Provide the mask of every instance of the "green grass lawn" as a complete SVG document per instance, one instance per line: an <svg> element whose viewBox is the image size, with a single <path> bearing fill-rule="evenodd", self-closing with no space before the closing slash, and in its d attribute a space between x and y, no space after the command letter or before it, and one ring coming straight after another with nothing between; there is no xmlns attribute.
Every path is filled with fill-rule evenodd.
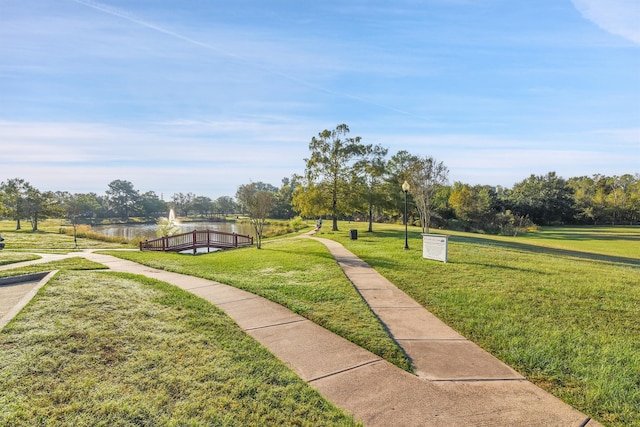
<svg viewBox="0 0 640 427"><path fill-rule="evenodd" d="M592 254L599 254L634 259L640 263L640 227L557 227L543 228L538 231L530 233L523 237L524 242L543 245L547 247L586 252Z"/></svg>
<svg viewBox="0 0 640 427"><path fill-rule="evenodd" d="M56 270L93 270L106 269L107 267L103 265L86 259L82 257L71 257L61 260L48 262L11 269L6 269L0 270L0 278L5 277L34 273Z"/></svg>
<svg viewBox="0 0 640 427"><path fill-rule="evenodd" d="M32 254L18 252L0 251L0 265L4 265L11 264L19 262L35 260L41 258L40 256Z"/></svg>
<svg viewBox="0 0 640 427"><path fill-rule="evenodd" d="M458 242L467 239L471 241L482 241L488 245L492 241L499 242L503 246L511 245L533 251L538 250L549 253L549 249L556 249L560 251L565 251L565 255L583 256L589 259L597 259L615 261L617 257L623 262L640 263L640 227L606 227L602 226L576 227L545 227L518 237L485 235L448 231L442 233L457 237ZM441 230L430 230L437 234ZM414 236L419 239L419 233Z"/></svg>
<svg viewBox="0 0 640 427"><path fill-rule="evenodd" d="M405 251L403 226L374 224L374 233L366 233L366 223L340 223L341 231L333 233L324 228L320 236L338 240L455 329L571 405L609 426L640 426L640 227L575 227L543 229L517 238L450 232L448 264L423 259L420 229L410 227L409 251ZM276 301L407 369L407 362L321 244L304 238L266 241L263 249L248 248L197 256L132 252L113 253L157 267L209 278L245 289ZM197 334L198 321L184 323L192 298L169 286L117 275L116 288L143 289L133 292L177 292L180 296L171 297L171 309L182 314L165 318L161 331L184 327ZM101 330L97 321L88 324L87 334L108 337L100 345L118 341L113 334L123 324L146 325L148 312L132 309L135 316L121 321L119 310L100 311L96 316L106 323ZM67 281L85 286L86 299L81 304L92 306L88 283L104 283L103 274L92 272L67 272L37 295L54 288L46 301L55 301ZM8 350L25 353L30 361L54 351L63 341L51 332L53 345L31 356L31 346L46 344L47 339L19 341L15 335L6 343L7 329L0 334L0 359ZM78 297L74 290L56 307L44 312L34 311L33 303L21 312L20 322L40 321L46 331L49 320ZM153 406L144 406L136 396L129 408L113 403L117 410L150 418ZM166 380L147 364L156 394L167 393L168 384L181 384L177 378ZM139 393L124 377L116 377L107 387ZM130 294L117 294L107 306L119 307ZM100 408L103 401L86 393L86 404ZM99 359L103 347L89 347L85 353ZM233 388L227 393L243 395L242 382L235 381L239 388ZM359 229L359 240L349 240L350 228ZM128 355L146 347L128 344ZM21 400L31 393L24 390L18 393ZM65 263L67 269L81 261L77 260ZM164 299L154 294L153 305ZM242 368L232 366L227 369L235 373ZM50 379L43 375L43 389ZM179 387L181 396L191 393ZM64 323L58 322L65 339ZM93 264L77 268L96 268ZM101 291L94 296L102 301ZM18 319L9 325L15 329Z"/></svg>
<svg viewBox="0 0 640 427"><path fill-rule="evenodd" d="M404 229L396 226L375 225L373 233L366 233L366 224L341 224L342 232L323 231L321 236L338 240L444 321L525 375L534 382L577 408L611 426L640 426L640 228L564 228L548 229L517 238L498 237L449 232L449 262L445 263L422 259L422 238L416 228L410 228L410 251L404 251ZM359 228L359 240L349 240L348 228Z"/></svg>
<svg viewBox="0 0 640 427"><path fill-rule="evenodd" d="M323 244L309 239L277 239L265 244L261 250L246 248L194 256L182 254L132 251L107 253L154 267L210 279L240 288L262 296L278 303L393 363L406 370L410 370L410 364L403 352L390 337L339 267Z"/></svg>
<svg viewBox="0 0 640 427"><path fill-rule="evenodd" d="M355 424L351 417L329 403L241 329L221 311L203 300L162 282L124 274L63 270L39 292L34 299L0 334L0 426L66 425L119 426L191 425L248 426L276 425L315 426L346 426Z"/></svg>

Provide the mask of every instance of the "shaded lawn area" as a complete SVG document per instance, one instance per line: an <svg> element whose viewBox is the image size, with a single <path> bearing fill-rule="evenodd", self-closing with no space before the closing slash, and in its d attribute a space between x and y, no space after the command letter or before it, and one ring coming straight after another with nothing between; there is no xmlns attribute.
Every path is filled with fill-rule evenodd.
<svg viewBox="0 0 640 427"><path fill-rule="evenodd" d="M0 426L68 425L124 426L131 425L215 425L238 426L287 425L304 426L347 426L355 424L352 418L329 403L241 329L221 311L205 301L165 283L137 276L104 272L62 271L43 288L32 301L0 334Z"/></svg>
<svg viewBox="0 0 640 427"><path fill-rule="evenodd" d="M540 229L515 238L508 236L495 236L466 233L446 232L460 239L478 243L488 244L492 241L498 241L503 245L513 245L513 247L534 251L539 250L543 252L550 253L552 249L557 249L556 253L600 260L635 264L640 266L640 227L636 226L616 227L594 226L575 226L571 227L544 227ZM437 233L436 229L432 232Z"/></svg>
<svg viewBox="0 0 640 427"><path fill-rule="evenodd" d="M631 234L618 241L609 234L606 238L592 239L597 253L589 253L588 232L581 232L578 246L572 246L569 239L549 249L531 244L532 238L500 238L463 233L449 233L449 260L446 264L422 258L422 242L420 234L412 226L408 251L404 251L404 229L399 226L379 226L368 234L362 224L359 240L350 241L347 229L361 226L351 223L338 232L323 232L321 236L339 241L441 319L522 373L528 378L578 409L608 425L623 426L640 426L640 288L640 263L635 236L640 234L640 229L630 229ZM600 244L607 240L610 250Z"/></svg>

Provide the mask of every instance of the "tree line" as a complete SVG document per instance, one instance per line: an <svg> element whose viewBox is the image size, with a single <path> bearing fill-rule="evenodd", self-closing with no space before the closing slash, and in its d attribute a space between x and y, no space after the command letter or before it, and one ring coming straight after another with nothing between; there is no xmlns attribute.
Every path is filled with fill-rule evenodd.
<svg viewBox="0 0 640 427"><path fill-rule="evenodd" d="M360 137L349 137L349 127L343 123L334 129L321 131L309 144L310 155L305 161L305 174L294 191L292 202L295 211L307 217L328 215L333 219L332 228L337 231L337 218L367 219L371 232L373 222L397 221L402 218L404 195L402 184L407 182L411 221L415 220L422 226L423 232L428 232L430 226L468 231L480 231L506 235L515 234L533 225L626 224L638 224L640 220L640 173L612 177L598 174L565 179L552 172L540 176L532 175L509 188L499 186L471 185L456 181L451 185L448 180L448 168L431 156L418 156L403 150L387 158L388 149L379 145L364 145Z"/></svg>
<svg viewBox="0 0 640 427"><path fill-rule="evenodd" d="M388 157L388 149L380 145L365 144L360 137L349 137L350 129L345 123L333 129L326 129L314 136L309 144L309 157L304 159L305 174L283 178L280 187L261 182L240 185L235 197L224 196L214 199L189 193L175 193L168 202L152 191L139 192L130 181L118 180L110 182L104 194L40 191L21 178L9 179L0 183L0 216L15 220L17 229L21 229L21 220L29 220L33 230L37 230L39 220L53 217L66 217L74 223L102 218L165 217L171 207L180 216L209 216L248 213L257 229L262 226L266 217L288 219L298 216L309 218L330 217L333 230L338 230L338 219L367 220L371 232L374 222L397 222L403 220L405 196L409 202L409 221L421 226L424 233L433 227L506 234L516 234L532 225L635 224L640 223L640 173L617 176L594 175L565 179L552 172L540 176L532 175L509 188L499 186L473 185L456 181L450 184L446 165L431 156L418 156L403 150ZM406 193L402 190L403 182L409 187Z"/></svg>

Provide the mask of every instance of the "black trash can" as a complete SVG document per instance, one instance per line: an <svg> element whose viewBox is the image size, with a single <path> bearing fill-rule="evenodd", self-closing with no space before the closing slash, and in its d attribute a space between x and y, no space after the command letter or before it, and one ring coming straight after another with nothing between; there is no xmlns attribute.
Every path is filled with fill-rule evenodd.
<svg viewBox="0 0 640 427"><path fill-rule="evenodd" d="M358 230L356 229L351 229L350 232L350 236L351 240L357 240L358 238Z"/></svg>

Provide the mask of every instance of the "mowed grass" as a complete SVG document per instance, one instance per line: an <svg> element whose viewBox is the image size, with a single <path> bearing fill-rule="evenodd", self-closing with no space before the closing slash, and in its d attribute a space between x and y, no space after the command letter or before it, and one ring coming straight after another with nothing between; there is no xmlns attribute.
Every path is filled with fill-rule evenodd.
<svg viewBox="0 0 640 427"><path fill-rule="evenodd" d="M324 228L320 236L335 239L365 260L411 296L460 332L512 366L536 383L585 413L610 426L640 426L640 256L637 245L640 229L631 227L553 228L515 238L450 232L449 260L447 264L422 259L422 243L418 228L410 227L410 251L404 251L404 227L374 224L374 233L365 232L366 224L341 223L341 232L333 233ZM407 362L390 340L376 331L380 326L366 306L354 301L360 299L321 244L309 240L289 239L265 243L263 251L249 248L199 256L130 252L113 253L154 266L210 278L255 292L280 303L341 334L356 331L356 335L349 338L401 366ZM349 241L349 228L359 229L359 240ZM92 275L99 273L79 272L73 274Z"/></svg>
<svg viewBox="0 0 640 427"><path fill-rule="evenodd" d="M3 265L11 264L26 261L36 260L41 258L40 256L32 254L16 252L0 251L0 266Z"/></svg>
<svg viewBox="0 0 640 427"><path fill-rule="evenodd" d="M142 277L104 272L83 272L63 270L43 288L31 302L0 334L0 426L60 425L95 426L151 426L162 425L261 426L265 425L326 426L354 425L352 418L330 404L260 345L247 335L229 318L218 309L201 299L167 284Z"/></svg>
<svg viewBox="0 0 640 427"><path fill-rule="evenodd" d="M335 233L324 230L320 236L339 241L444 321L525 375L535 383L587 414L610 426L640 426L640 258L638 241L640 228L588 228L550 229L516 238L498 237L449 232L449 263L422 259L422 238L417 228L410 228L409 251L404 251L404 227L375 224L373 233L367 233L365 224L341 224L342 231ZM359 229L359 240L349 240L349 228Z"/></svg>
<svg viewBox="0 0 640 427"><path fill-rule="evenodd" d="M106 269L107 267L102 264L94 262L82 257L70 257L59 260L34 264L16 268L0 270L0 278L48 271L65 269L68 270L95 270Z"/></svg>
<svg viewBox="0 0 640 427"><path fill-rule="evenodd" d="M535 247L542 247L545 252L550 253L549 249L556 249L565 255L581 256L590 259L609 261L619 261L625 263L640 263L640 227L609 227L603 226L579 227L547 227L518 237L482 235L452 232L446 232L464 241L466 236L475 241L481 238L487 245L492 241L501 242L501 246L508 246L535 251L540 250ZM438 233L437 229L431 232Z"/></svg>
<svg viewBox="0 0 640 427"><path fill-rule="evenodd" d="M640 227L628 227L595 226L591 227L549 227L523 236L522 241L528 243L543 245L547 247L586 252L593 254L599 254L634 259L640 263Z"/></svg>
<svg viewBox="0 0 640 427"><path fill-rule="evenodd" d="M185 254L127 251L107 253L158 268L205 278L240 288L269 299L280 304L406 370L412 369L404 353L391 338L339 267L324 245L311 239L298 238L274 240L264 244L263 249L249 248L238 249L194 256Z"/></svg>

